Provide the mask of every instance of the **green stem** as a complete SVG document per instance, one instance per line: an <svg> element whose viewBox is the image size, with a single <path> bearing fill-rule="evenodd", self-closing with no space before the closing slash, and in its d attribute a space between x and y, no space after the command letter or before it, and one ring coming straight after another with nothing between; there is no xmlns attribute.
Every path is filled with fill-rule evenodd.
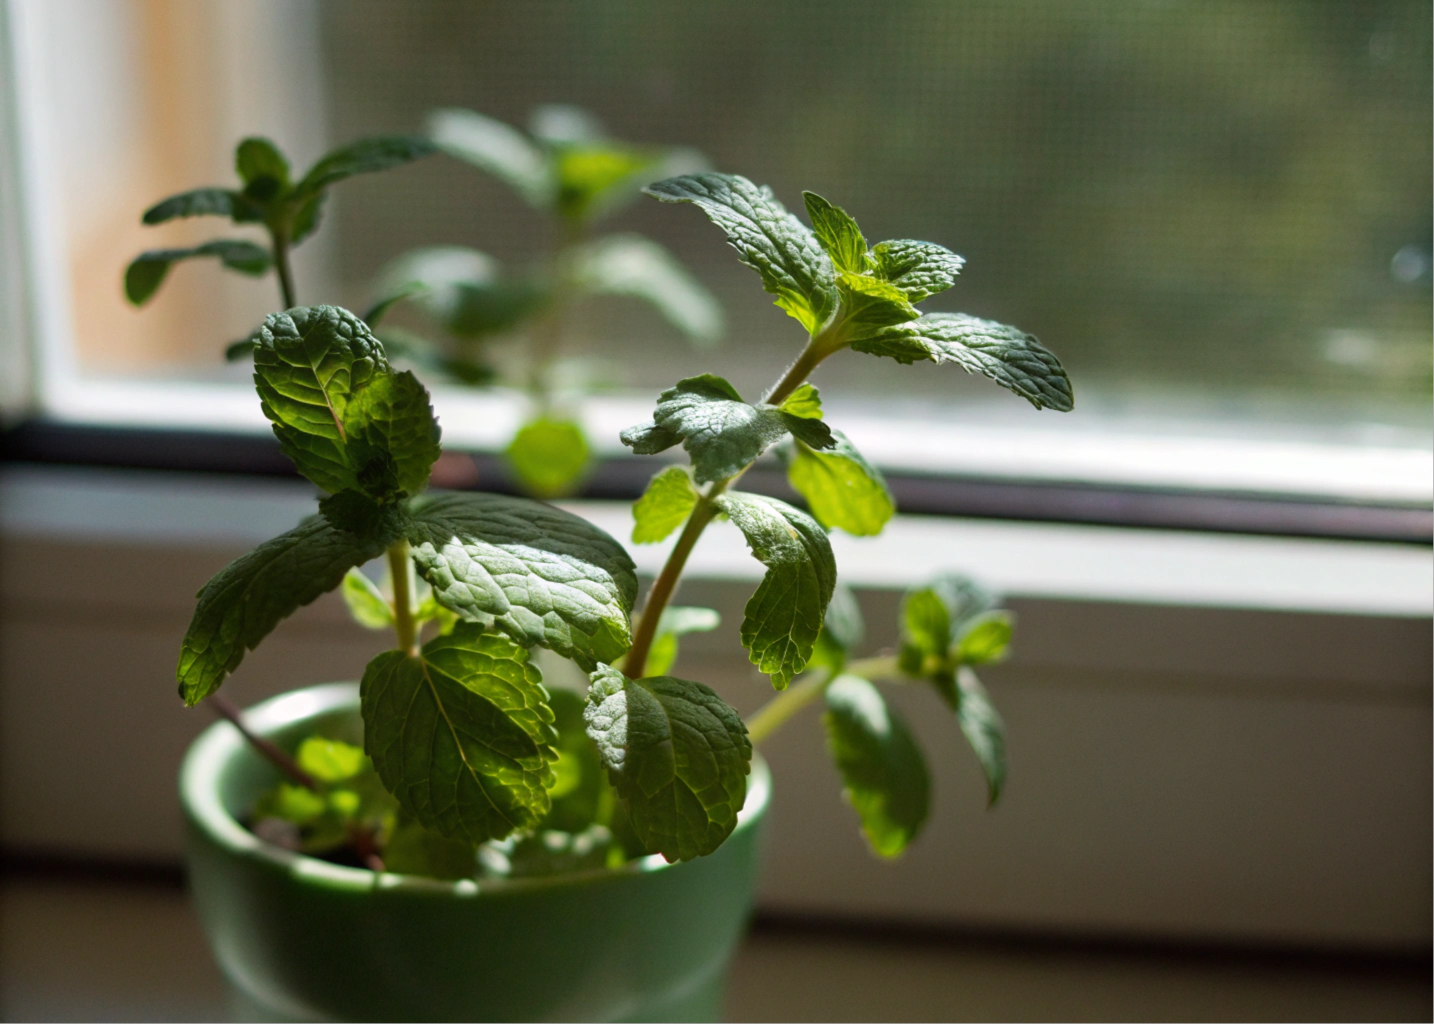
<svg viewBox="0 0 1434 1024"><path fill-rule="evenodd" d="M271 228L271 235L273 246L273 257L280 288L281 296L285 309L293 308L297 305L290 261L290 246L286 230Z"/></svg>
<svg viewBox="0 0 1434 1024"><path fill-rule="evenodd" d="M698 501L685 525L682 533L647 596L632 646L624 659L624 672L631 678L642 678L645 672L647 658L663 610L671 599L685 564L702 532L716 514L714 499L728 481L719 481Z"/></svg>
<svg viewBox="0 0 1434 1024"><path fill-rule="evenodd" d="M410 656L416 654L418 634L413 607L413 566L409 542L405 539L394 542L386 551L393 593L394 626L399 649Z"/></svg>
<svg viewBox="0 0 1434 1024"><path fill-rule="evenodd" d="M904 677L899 668L896 656L891 655L851 661L842 669L842 674L856 675L869 680L888 679L909 679L909 677Z"/></svg>
<svg viewBox="0 0 1434 1024"><path fill-rule="evenodd" d="M791 717L823 693L833 678L828 670L820 669L806 675L775 697L752 715L746 724L749 738L754 745L761 743Z"/></svg>
<svg viewBox="0 0 1434 1024"><path fill-rule="evenodd" d="M717 514L715 499L746 472L750 464L731 476L714 482L696 504L678 540L646 598L632 646L623 662L625 674L630 678L643 678L647 659L663 611L673 595L685 564L702 532ZM774 387L765 402L777 405L794 391L820 362L841 346L832 344L835 332L824 331L812 337L797 359Z"/></svg>

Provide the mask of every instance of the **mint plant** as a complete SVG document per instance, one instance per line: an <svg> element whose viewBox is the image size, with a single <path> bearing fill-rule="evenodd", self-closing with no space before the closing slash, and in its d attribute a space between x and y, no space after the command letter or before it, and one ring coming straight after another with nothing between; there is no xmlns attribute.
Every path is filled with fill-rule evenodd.
<svg viewBox="0 0 1434 1024"><path fill-rule="evenodd" d="M897 652L855 659L864 631L855 600L838 582L828 528L869 536L890 520L894 505L882 477L824 417L820 394L807 378L822 361L846 349L902 361L955 362L1048 409L1071 409L1071 384L1056 358L1016 328L960 314L918 312L914 304L954 284L961 258L930 242L892 241L869 247L852 217L811 193L804 194L812 229L784 209L770 191L738 176L705 173L662 180L646 190L661 201L698 204L808 336L798 358L761 400L750 404L725 380L709 373L687 378L660 395L651 420L622 432L623 443L647 455L683 446L691 464L663 467L633 507L636 544L678 537L632 628L639 581L624 547L580 517L526 498L425 490L441 441L428 393L412 372L397 370L366 320L335 306L295 307L270 315L250 339L256 390L282 450L322 493L317 514L227 566L203 588L181 649L176 679L186 705L210 699L247 654L292 612L337 588L361 625L393 631L394 647L370 661L360 685L363 748L335 736L309 736L292 756L254 739L287 776L260 799L249 819L257 834L297 849L374 868L446 877L532 875L610 866L654 852L673 862L713 853L732 832L744 803L753 749L802 707L822 697L829 748L873 851L895 857L918 835L929 810L930 778L919 745L875 682L926 684L951 711L982 766L993 803L1005 780L1002 722L973 670L1006 655L1012 618L969 581L948 577L907 593ZM736 525L766 573L745 608L740 641L779 693L747 721L703 683L670 675L682 636L717 626L715 611L671 604L685 564L704 528L719 518ZM811 511L735 488L743 473L774 447ZM540 646L574 662L590 679L587 696L546 688L531 651ZM381 558L388 572L381 586L359 568Z"/></svg>
<svg viewBox="0 0 1434 1024"><path fill-rule="evenodd" d="M418 309L426 325L423 334L386 325L379 332L393 355L401 354L420 368L472 386L503 383L526 394L530 411L506 448L506 460L523 489L542 498L572 493L590 467L591 445L575 415L574 402L592 385L591 372L571 351L573 311L592 296L626 296L647 302L694 345L709 346L722 334L721 307L668 250L650 239L632 233L594 234L598 223L637 197L643 184L706 165L699 153L685 149L639 145L612 140L593 116L575 107L551 105L535 109L528 133L470 110L439 109L429 117L429 136L441 151L500 180L545 220L549 246L535 266L514 272L486 253L459 245L416 249L396 259L380 274L374 308L365 318L374 326L400 300ZM518 346L501 346L503 339L519 339Z"/></svg>
<svg viewBox="0 0 1434 1024"><path fill-rule="evenodd" d="M644 604L630 649L619 664L596 671L586 717L615 787L628 804L635 833L670 857L709 853L726 837L749 743L759 743L802 706L824 696L829 747L873 850L884 856L898 855L919 831L929 805L929 779L920 750L906 725L872 684L874 680L925 681L952 710L986 773L990 801L998 798L1005 772L1003 727L972 667L1002 658L1011 637L1011 618L970 583L948 578L908 594L902 610L902 644L898 656L857 661L849 658L862 633L854 602L841 594L827 528L868 536L880 531L895 509L885 482L846 437L825 421L819 393L807 378L822 362L845 349L904 362L950 362L987 377L1041 408L1068 411L1074 403L1069 378L1054 355L1018 328L962 314L920 312L915 304L952 286L964 261L941 245L904 239L869 245L852 216L812 192L803 193L810 228L784 208L769 189L736 175L701 173L661 181L644 190L663 202L696 204L724 233L741 261L756 271L777 305L804 328L808 340L794 362L758 403L749 403L725 380L709 373L687 378L661 394L651 420L622 432L622 441L639 454L658 454L681 444L691 465L661 469L634 507L633 542L652 543L681 531ZM709 703L699 684L654 674L652 663L684 565L705 528L717 518L733 522L767 572L745 608L740 637L750 659L780 693L747 722L745 738L730 713ZM774 498L737 491L734 486L760 455L777 444L793 488L806 499L811 515ZM676 758L685 791L655 793L649 775Z"/></svg>
<svg viewBox="0 0 1434 1024"><path fill-rule="evenodd" d="M427 139L401 136L364 139L325 154L299 181L292 181L290 163L273 141L260 137L245 138L235 149L235 169L240 181L240 188L202 187L166 198L144 212L141 222L152 227L174 219L201 216L226 217L237 226L258 225L266 230L270 244L268 248L246 239L216 239L191 248L148 250L129 263L124 276L125 297L137 307L151 300L175 263L197 258L216 257L225 268L256 277L275 272L284 309L297 305L290 259L291 250L313 235L319 226L330 187L350 177L387 170L429 155L435 148ZM252 337L233 343L227 351L231 358L247 357L252 347Z"/></svg>

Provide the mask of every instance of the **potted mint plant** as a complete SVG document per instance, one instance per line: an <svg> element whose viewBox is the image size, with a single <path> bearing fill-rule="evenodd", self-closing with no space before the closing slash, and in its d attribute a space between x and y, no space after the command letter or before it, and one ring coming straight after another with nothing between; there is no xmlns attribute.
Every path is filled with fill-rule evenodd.
<svg viewBox="0 0 1434 1024"><path fill-rule="evenodd" d="M501 181L540 217L547 248L531 268L507 269L487 253L457 245L428 246L401 255L380 272L372 312L366 316L392 354L399 352L422 370L471 386L504 385L523 395L529 408L504 452L510 472L525 491L539 497L561 496L578 488L591 464L591 445L577 416L576 404L604 374L575 344L574 317L589 297L616 296L644 301L693 344L707 348L721 336L723 321L720 306L669 251L653 240L630 232L596 234L597 225L637 197L643 184L706 167L704 157L690 149L634 144L610 138L592 114L569 105L543 105L532 111L528 133L474 111L444 108L429 115L429 137L442 152ZM386 324L380 329L376 320L401 300L421 313L422 332Z"/></svg>
<svg viewBox="0 0 1434 1024"><path fill-rule="evenodd" d="M704 173L663 180L646 190L663 201L698 204L808 336L800 355L764 398L751 404L715 374L686 378L660 396L651 420L623 432L622 441L643 455L683 446L691 465L662 468L634 506L634 543L678 537L633 626L638 581L624 547L581 518L534 501L491 494L426 492L441 437L426 391L412 373L395 369L365 320L334 306L295 307L269 316L250 341L260 402L286 455L324 494L316 515L231 564L205 586L181 650L177 681L186 704L211 700L227 675L287 614L337 588L364 624L394 630L395 647L370 661L360 685L332 684L284 695L210 729L193 745L180 777L196 903L221 967L258 1011L304 1019L713 1019L724 971L752 900L758 833L771 784L754 747L803 706L822 699L830 748L863 831L877 854L895 857L917 836L929 810L929 780L919 746L874 683L928 683L969 740L996 799L1004 777L1004 731L973 669L1004 655L1012 620L970 582L946 578L907 594L898 651L858 660L861 619L839 581L826 529L878 533L894 508L881 476L825 418L810 372L845 349L907 362L952 362L992 379L1042 408L1070 409L1071 385L1056 358L1023 331L960 314L920 314L913 304L953 284L961 258L929 242L868 243L846 212L807 192L808 228L765 190L738 176ZM712 611L672 605L686 560L704 529L719 518L736 525L767 572L745 609L741 642L778 694L746 722L704 683L671 674L680 635L715 624ZM734 486L759 456L775 445L812 513ZM546 688L530 651L540 646L576 663L591 679L585 697ZM359 567L380 559L388 571L377 585Z"/></svg>

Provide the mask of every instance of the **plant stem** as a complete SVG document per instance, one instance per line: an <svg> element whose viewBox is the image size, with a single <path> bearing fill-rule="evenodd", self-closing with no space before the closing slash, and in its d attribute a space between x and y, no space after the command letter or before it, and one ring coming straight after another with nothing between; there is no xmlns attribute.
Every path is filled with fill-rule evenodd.
<svg viewBox="0 0 1434 1024"><path fill-rule="evenodd" d="M761 743L793 715L823 693L833 677L827 669L819 669L805 676L780 693L752 715L746 724L749 739L755 745Z"/></svg>
<svg viewBox="0 0 1434 1024"><path fill-rule="evenodd" d="M673 595L684 566L703 530L716 514L716 506L713 500L720 492L719 485L724 489L727 481L717 481L707 494L699 499L684 527L683 531L648 594L633 642L624 662L624 671L631 678L643 678L648 655L663 610Z"/></svg>
<svg viewBox="0 0 1434 1024"><path fill-rule="evenodd" d="M398 643L398 649L411 656L416 653L417 630L413 605L413 566L409 542L404 538L388 546L386 553L393 592L394 627Z"/></svg>
<svg viewBox="0 0 1434 1024"><path fill-rule="evenodd" d="M241 711L225 698L217 694L212 694L206 700L216 713L234 725L248 743L269 760L292 780L305 787L316 792L320 791L320 786L314 778L302 770L290 756L272 742L254 733L244 721Z"/></svg>
<svg viewBox="0 0 1434 1024"><path fill-rule="evenodd" d="M282 299L285 309L293 308L297 305L290 261L290 248L287 230L271 228L271 235L274 261Z"/></svg>
<svg viewBox="0 0 1434 1024"><path fill-rule="evenodd" d="M869 680L886 679L902 679L902 674L898 666L896 656L888 655L849 662L842 670L842 674L855 675Z"/></svg>

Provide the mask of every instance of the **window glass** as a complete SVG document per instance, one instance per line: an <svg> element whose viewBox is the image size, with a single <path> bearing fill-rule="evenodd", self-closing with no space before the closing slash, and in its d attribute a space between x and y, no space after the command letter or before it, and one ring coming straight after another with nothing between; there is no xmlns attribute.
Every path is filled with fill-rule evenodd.
<svg viewBox="0 0 1434 1024"><path fill-rule="evenodd" d="M302 4L53 1L49 21L56 38L84 44L50 47L52 92L41 104L57 124L77 360L88 372L244 377L218 353L272 304L272 285L185 265L154 304L136 313L120 299L120 270L138 249L212 234L218 222L140 229L143 205L181 187L229 180L228 147L241 133L269 131L301 161L353 136L418 130L432 107L464 106L521 126L540 103L582 103L623 140L696 146L717 166L769 184L790 207L810 188L848 208L871 238L921 237L950 246L969 261L956 288L926 304L1020 324L1061 355L1077 385L1076 425L1093 417L1132 416L1218 434L1281 423L1284 435L1428 444L1431 383L1431 16L1428 2L1199 2L1027 0L671 3L660 0L393 3L386 0L324 0ZM500 184L453 160L435 159L392 174L352 180L335 195L325 233L300 270L300 297L363 306L378 268L408 247L443 244L473 245L516 267L538 257L548 242L543 222ZM573 328L584 349L609 361L600 378L648 391L701 368L723 373L753 396L797 353L802 337L696 210L640 201L607 222L665 242L722 300L729 325L723 348L696 356L666 323L637 302L595 300ZM823 366L817 379L831 399L931 415L1032 416L1022 404L951 367L927 371L849 355Z"/></svg>

